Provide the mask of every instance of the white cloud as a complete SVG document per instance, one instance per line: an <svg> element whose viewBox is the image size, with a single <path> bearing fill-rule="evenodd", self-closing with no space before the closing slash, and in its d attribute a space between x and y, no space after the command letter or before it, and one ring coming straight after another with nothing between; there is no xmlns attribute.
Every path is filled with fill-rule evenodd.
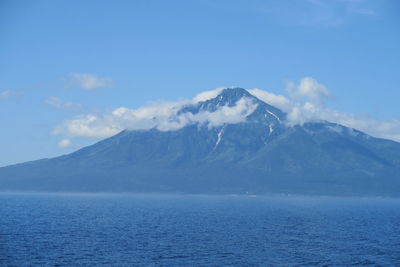
<svg viewBox="0 0 400 267"><path fill-rule="evenodd" d="M380 119L357 115L352 114L331 109L327 107L324 102L331 97L331 93L327 87L319 83L316 79L309 77L305 77L300 80L298 84L289 81L287 90L289 96L275 95L260 89L249 90L249 92L264 101L283 110L287 113L287 124L290 126L313 121L321 121L323 120L333 122L362 131L370 135L377 137L400 141L400 119Z"/></svg>
<svg viewBox="0 0 400 267"><path fill-rule="evenodd" d="M222 88L217 88L213 90L205 91L196 95L193 99L194 102L199 102L208 100L213 98L217 96L224 88L220 87Z"/></svg>
<svg viewBox="0 0 400 267"><path fill-rule="evenodd" d="M196 114L190 112L180 113L178 112L185 104L192 103L196 100L190 100L175 102L154 102L147 106L136 109L129 109L125 107L118 108L107 114L94 115L90 114L73 120L68 120L57 126L52 133L56 134L60 134L72 137L103 138L111 136L125 129L136 130L143 130L155 128L161 131L167 131L176 130L190 124L198 123L210 127L215 127L227 123L238 123L245 120L247 116L253 112L257 106L248 98L242 98L233 106L220 106L215 112L205 111L201 111Z"/></svg>
<svg viewBox="0 0 400 267"><path fill-rule="evenodd" d="M120 107L106 113L82 115L74 119L64 121L54 129L53 133L70 137L103 138L114 135L125 129L140 130L155 128L162 131L176 130L190 124L197 123L210 127L214 127L227 123L238 123L243 121L255 110L256 106L249 97L239 100L233 107L221 106L215 112L203 111L196 114L179 112L183 106L206 100L216 96L222 89L217 89L199 94L193 99L174 102L154 102L140 108L132 109L125 107ZM291 126L308 122L326 120L363 131L373 136L400 141L400 119L382 120L365 116L360 116L331 109L327 107L324 103L331 95L328 88L311 77L302 78L298 83L291 83L291 87L287 96L274 94L260 89L252 89L248 91L263 101L284 110L287 114L287 125Z"/></svg>
<svg viewBox="0 0 400 267"><path fill-rule="evenodd" d="M178 115L172 120L176 122L176 129L168 123L164 125L162 124L157 128L161 130L173 130L181 128L189 124L198 123L206 125L211 128L212 127L216 127L225 124L230 124L239 123L245 121L247 116L251 114L256 109L257 105L249 98L241 98L236 102L234 106L221 106L217 108L217 110L212 112L208 111L202 111L196 114L193 114L189 112Z"/></svg>
<svg viewBox="0 0 400 267"><path fill-rule="evenodd" d="M321 120L318 106L315 105L309 102L307 102L303 104L293 104L290 111L287 116L287 124L293 126L291 125L295 125L300 124L301 125L307 122L313 121L316 120Z"/></svg>
<svg viewBox="0 0 400 267"><path fill-rule="evenodd" d="M306 1L309 4L304 6L304 12L302 15L300 15L294 17L302 20L300 22L306 25L317 25L327 27L336 27L344 24L348 22L352 19L357 16L369 16L376 15L378 11L376 11L381 3L375 3L380 1L362 0L332 0L328 1L324 0L310 0Z"/></svg>
<svg viewBox="0 0 400 267"><path fill-rule="evenodd" d="M241 4L243 1L209 1L213 8L220 8L224 12L235 10L235 12L254 13L258 16L265 16L268 20L280 23L286 25L292 25L306 27L315 27L327 29L338 27L351 23L361 17L366 18L379 15L384 8L388 6L388 1L364 0L299 0L293 1L271 0L263 1L246 1L246 5Z"/></svg>
<svg viewBox="0 0 400 267"><path fill-rule="evenodd" d="M69 75L72 79L73 83L77 84L80 87L85 90L92 90L100 88L107 88L112 87L113 83L112 79L107 77L99 77L95 75L89 74L85 74L73 73Z"/></svg>
<svg viewBox="0 0 400 267"><path fill-rule="evenodd" d="M307 99L315 103L321 104L323 102L331 96L331 95L327 87L317 82L318 81L313 78L309 77L305 77L300 80L300 81L299 85L297 87L293 88L294 84L289 82L287 90L292 98L298 98L299 100L306 99Z"/></svg>
<svg viewBox="0 0 400 267"><path fill-rule="evenodd" d="M380 4L379 1L363 0L340 0L341 3L342 1L345 5L346 9L349 13L351 13L368 16L374 16L378 14L377 10ZM377 4L379 5L377 7L376 3Z"/></svg>
<svg viewBox="0 0 400 267"><path fill-rule="evenodd" d="M67 148L71 146L72 144L70 140L68 139L63 139L58 143L58 147L61 148Z"/></svg>
<svg viewBox="0 0 400 267"><path fill-rule="evenodd" d="M261 100L269 104L285 111L289 110L290 108L290 100L286 97L282 95L277 95L257 88L253 89L247 91Z"/></svg>
<svg viewBox="0 0 400 267"><path fill-rule="evenodd" d="M330 121L365 132L366 133L373 136L383 138L394 140L400 142L400 119L381 119L373 118L366 116L356 115L348 113L338 111L327 108L321 108L315 111L314 110L313 120L317 119L322 120Z"/></svg>
<svg viewBox="0 0 400 267"><path fill-rule="evenodd" d="M109 116L86 115L76 119L66 121L60 125L57 126L53 131L54 134L58 134L65 135L71 137L98 138L103 138L111 136L116 134L121 131L120 125Z"/></svg>
<svg viewBox="0 0 400 267"><path fill-rule="evenodd" d="M20 95L22 92L18 90L4 90L6 91L1 91L0 94L0 100L8 98L13 96Z"/></svg>
<svg viewBox="0 0 400 267"><path fill-rule="evenodd" d="M63 99L56 97L53 96L45 100L45 104L52 108L61 110L70 111L74 111L72 112L78 111L82 109L82 105L76 103L65 101Z"/></svg>

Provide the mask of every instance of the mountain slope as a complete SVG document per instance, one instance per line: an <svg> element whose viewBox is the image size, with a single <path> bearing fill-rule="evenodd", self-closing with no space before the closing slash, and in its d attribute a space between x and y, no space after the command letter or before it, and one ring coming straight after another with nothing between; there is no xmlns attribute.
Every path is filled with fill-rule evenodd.
<svg viewBox="0 0 400 267"><path fill-rule="evenodd" d="M227 107L235 108L242 99L246 99L252 103L251 113L246 115L246 120L232 123L224 123L212 125L205 123L190 123L182 128L172 131L162 131L155 129L136 131L126 130L114 136L70 154L55 158L36 161L0 168L0 190L90 191L171 192L196 193L281 193L304 194L355 195L400 196L400 143L371 137L363 133L337 124L326 122L308 123L291 127L285 125L286 114L278 109L263 102L241 88L224 89L218 96L209 100L186 106L179 111L178 115L200 115L205 112L212 113Z"/></svg>

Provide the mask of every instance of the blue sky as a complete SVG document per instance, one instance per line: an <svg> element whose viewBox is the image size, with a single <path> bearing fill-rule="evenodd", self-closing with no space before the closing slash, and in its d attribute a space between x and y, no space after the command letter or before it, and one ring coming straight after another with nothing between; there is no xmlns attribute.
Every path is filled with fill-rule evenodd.
<svg viewBox="0 0 400 267"><path fill-rule="evenodd" d="M99 136L80 135L57 129L69 122L91 116L103 116L102 123L107 123L107 114L121 107L135 109L155 100L174 101L191 98L203 91L226 86L239 86L247 89L260 88L274 94L289 97L290 87L301 89L301 81L312 81L313 88L327 88L330 97L324 100L323 111L341 113L339 120L378 136L400 140L400 92L398 82L400 75L400 3L395 0L369 1L365 0L231 1L208 0L200 1L35 1L5 0L0 2L0 121L1 125L0 154L0 166L25 161L64 154L99 140ZM301 80L310 76L313 80Z"/></svg>

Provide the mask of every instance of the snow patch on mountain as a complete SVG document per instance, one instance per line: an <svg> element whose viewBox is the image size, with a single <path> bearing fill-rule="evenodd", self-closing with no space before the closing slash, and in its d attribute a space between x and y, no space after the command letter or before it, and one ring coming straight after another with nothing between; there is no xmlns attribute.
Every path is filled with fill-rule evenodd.
<svg viewBox="0 0 400 267"><path fill-rule="evenodd" d="M274 117L281 123L282 122L278 116L272 112L268 110L266 110L266 112Z"/></svg>
<svg viewBox="0 0 400 267"><path fill-rule="evenodd" d="M222 128L217 134L217 140L215 144L214 149L216 148L221 141L222 140L222 136L224 132L224 128Z"/></svg>

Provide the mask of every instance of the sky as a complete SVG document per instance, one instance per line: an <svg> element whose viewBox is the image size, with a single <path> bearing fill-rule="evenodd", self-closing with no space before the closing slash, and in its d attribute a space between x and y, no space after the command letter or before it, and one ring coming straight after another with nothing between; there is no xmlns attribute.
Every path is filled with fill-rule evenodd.
<svg viewBox="0 0 400 267"><path fill-rule="evenodd" d="M237 86L247 89L287 112L296 124L313 119L327 119L360 129L374 136L400 141L400 86L400 2L395 0L334 0L262 1L252 0L124 1L58 0L38 1L2 0L0 6L0 166L65 154L94 143L117 132L136 116L143 124L143 117L170 111L183 103L193 102L202 91L218 92L219 88Z"/></svg>

